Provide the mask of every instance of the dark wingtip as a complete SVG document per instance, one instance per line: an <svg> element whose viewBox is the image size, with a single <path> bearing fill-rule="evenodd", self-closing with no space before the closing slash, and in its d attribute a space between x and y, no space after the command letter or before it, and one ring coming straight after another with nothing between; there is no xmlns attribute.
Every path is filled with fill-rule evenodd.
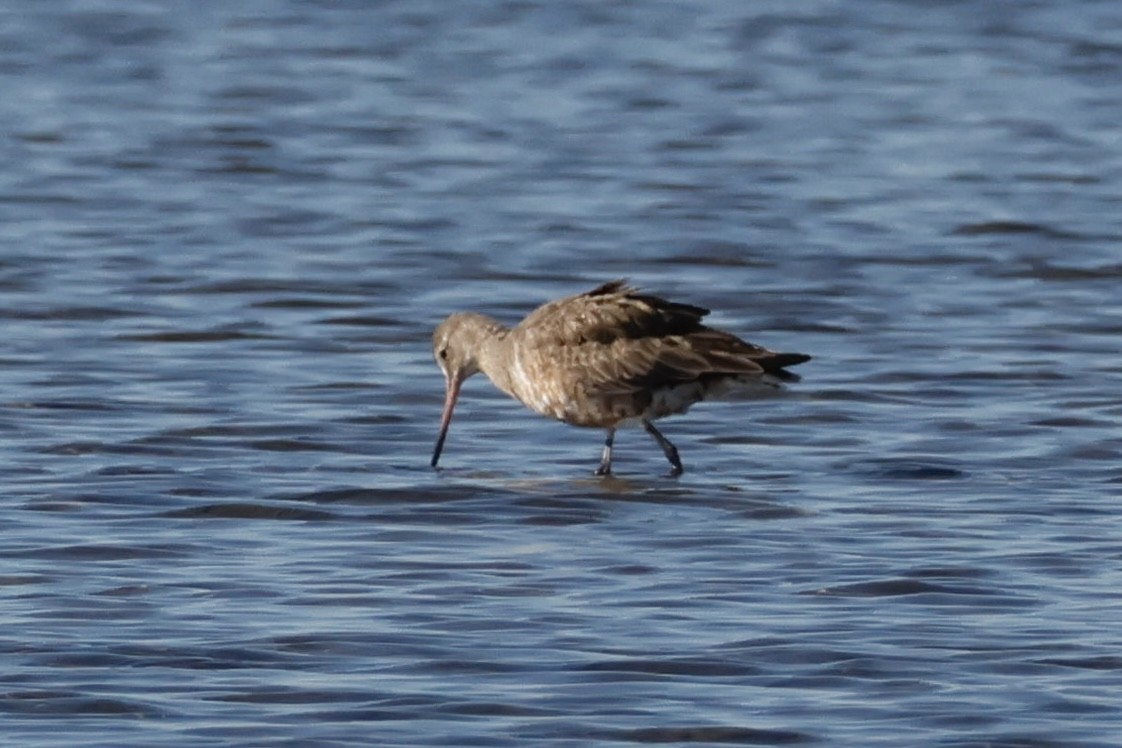
<svg viewBox="0 0 1122 748"><path fill-rule="evenodd" d="M629 286L626 278L619 278L614 280L604 283L587 292L586 295L591 296L606 295L619 292L633 292L635 289Z"/></svg>
<svg viewBox="0 0 1122 748"><path fill-rule="evenodd" d="M769 360L773 365L780 369L798 365L806 362L812 359L810 355L798 353L777 353Z"/></svg>
<svg viewBox="0 0 1122 748"><path fill-rule="evenodd" d="M799 353L776 353L771 356L757 362L764 368L765 372L783 381L792 382L800 381L801 377L795 373L787 371L787 367L795 366L810 360L811 356Z"/></svg>

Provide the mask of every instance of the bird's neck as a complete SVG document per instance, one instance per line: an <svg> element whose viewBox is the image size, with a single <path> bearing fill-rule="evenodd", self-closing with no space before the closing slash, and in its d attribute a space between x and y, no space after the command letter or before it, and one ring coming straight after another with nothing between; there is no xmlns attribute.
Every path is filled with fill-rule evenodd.
<svg viewBox="0 0 1122 748"><path fill-rule="evenodd" d="M479 315L473 322L473 344L477 366L498 388L509 394L511 393L510 384L509 339L510 328L489 317Z"/></svg>

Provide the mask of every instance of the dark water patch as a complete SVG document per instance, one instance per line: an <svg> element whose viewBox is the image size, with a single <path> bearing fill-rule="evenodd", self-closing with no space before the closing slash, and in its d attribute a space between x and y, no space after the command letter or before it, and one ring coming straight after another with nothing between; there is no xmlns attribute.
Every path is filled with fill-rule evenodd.
<svg viewBox="0 0 1122 748"><path fill-rule="evenodd" d="M933 594L959 596L991 596L999 594L994 588L970 587L959 585L937 584L919 579L897 578L833 586L805 592L803 594L844 597L897 597Z"/></svg>
<svg viewBox="0 0 1122 748"><path fill-rule="evenodd" d="M770 446L777 443L777 438L773 435L760 433L750 434L738 434L735 433L718 436L707 436L700 439L700 443L727 446Z"/></svg>
<svg viewBox="0 0 1122 748"><path fill-rule="evenodd" d="M749 506L735 511L736 516L744 519L756 521L774 521L804 518L812 515L811 511L797 507L778 504L770 504L761 502L755 506Z"/></svg>
<svg viewBox="0 0 1122 748"><path fill-rule="evenodd" d="M405 322L401 320L388 317L372 315L353 315L355 316L338 317L334 317L318 320L316 324L344 326L369 327L400 327L407 326Z"/></svg>
<svg viewBox="0 0 1122 748"><path fill-rule="evenodd" d="M173 34L172 30L159 22L161 18L157 15L153 15L97 9L77 11L66 17L63 28L92 46L102 46L109 49L134 46L145 47L156 45Z"/></svg>
<svg viewBox="0 0 1122 748"><path fill-rule="evenodd" d="M1090 353L1098 353L1111 351L1110 344L1091 340L1091 336L1098 336L1112 338L1122 336L1122 323L1114 321L1096 321L1083 319L1073 323L1055 325L1050 328L1050 332L1066 334L1072 338L1082 340L1078 351L1072 353L1084 356ZM1098 372L1118 372L1117 367L1099 367Z"/></svg>
<svg viewBox="0 0 1122 748"><path fill-rule="evenodd" d="M753 639L733 641L720 646L718 650L736 652L749 657L756 663L768 663L786 666L821 665L852 661L862 656L852 651L811 645L806 642L780 637L761 637Z"/></svg>
<svg viewBox="0 0 1122 748"><path fill-rule="evenodd" d="M848 464L847 468L878 479L897 481L929 481L958 480L966 477L967 473L960 469L946 464L903 458L892 458L890 459L870 459Z"/></svg>
<svg viewBox="0 0 1122 748"><path fill-rule="evenodd" d="M1108 439L1076 446L1061 452L1072 460L1080 460L1117 463L1122 462L1122 441L1115 439Z"/></svg>
<svg viewBox="0 0 1122 748"><path fill-rule="evenodd" d="M1032 570L1037 573L1053 576L1074 578L1086 575L1089 569L1093 568L1100 563L1100 559L1087 553L1067 552L1055 552L1042 551L1038 552L1009 553L1003 557L1003 563L1018 567L1024 567ZM1053 512L1044 509L1045 516L1050 516Z"/></svg>
<svg viewBox="0 0 1122 748"><path fill-rule="evenodd" d="M274 436L280 434L298 435L303 427L281 422L243 422L241 423L222 423L168 430L159 435L164 438L175 439L201 439L222 438L234 440L248 439L258 437Z"/></svg>
<svg viewBox="0 0 1122 748"><path fill-rule="evenodd" d="M240 503L216 503L165 512L159 516L175 519L252 519L311 521L325 521L339 519L337 515L328 512L299 508Z"/></svg>
<svg viewBox="0 0 1122 748"><path fill-rule="evenodd" d="M345 503L360 506L405 504L406 505L440 503L454 501L486 499L518 499L520 494L487 487L466 485L438 486L419 488L376 488L364 487L334 488L289 494L277 495L271 498L279 500L320 504Z"/></svg>
<svg viewBox="0 0 1122 748"><path fill-rule="evenodd" d="M1067 70L1084 74L1113 74L1122 69L1122 45L1103 39L1085 39L1065 39L1067 58L1063 67Z"/></svg>
<svg viewBox="0 0 1122 748"><path fill-rule="evenodd" d="M1068 283L1098 281L1116 281L1122 277L1122 263L1113 263L1083 267L1071 266L1043 260L1035 260L1030 262L1017 264L1012 267L1003 269L996 273L997 277L1016 279L1027 279L1054 282L1063 282Z"/></svg>
<svg viewBox="0 0 1122 748"><path fill-rule="evenodd" d="M303 385L291 387L288 391L295 392L321 392L342 391L342 392L384 389L385 385L376 382L362 381L340 381L319 384ZM411 420L409 416L403 414L387 413L380 413L353 417L346 420L353 423L381 424L400 423Z"/></svg>
<svg viewBox="0 0 1122 748"><path fill-rule="evenodd" d="M589 736L597 741L614 742L625 742L650 745L669 744L687 745L692 744L769 746L804 745L819 742L816 737L808 733L791 730L729 726L680 726L609 730L599 731Z"/></svg>
<svg viewBox="0 0 1122 748"><path fill-rule="evenodd" d="M893 393L879 392L873 389L824 387L814 389L812 393L807 393L805 397L813 401L833 401L874 404L910 404L916 401ZM932 374L915 374L913 381L932 381Z"/></svg>
<svg viewBox="0 0 1122 748"><path fill-rule="evenodd" d="M432 661L424 664L423 668L425 672L443 676L515 674L534 671L535 666L479 659L465 659L457 657L449 657ZM415 665L407 665L405 669L412 669Z"/></svg>
<svg viewBox="0 0 1122 748"><path fill-rule="evenodd" d="M115 651L129 658L134 668L152 668L197 671L227 671L261 667L290 665L291 660L283 654L236 646L180 646L169 648L147 647L142 646L118 647Z"/></svg>
<svg viewBox="0 0 1122 748"><path fill-rule="evenodd" d="M982 382L1005 381L1048 382L1057 382L1071 379L1071 375L1054 369L1036 368L1024 369L1011 367L1006 369L984 370L965 370L943 373L926 375L928 380L934 377L944 380L970 382L975 381Z"/></svg>
<svg viewBox="0 0 1122 748"><path fill-rule="evenodd" d="M263 451L284 452L335 452L340 451L340 446L313 442L305 439L269 439L265 440L250 440L243 445L249 448Z"/></svg>
<svg viewBox="0 0 1122 748"><path fill-rule="evenodd" d="M291 210L283 212L270 212L263 215L243 219L238 222L240 230L247 236L270 237L312 236L313 240L332 231L332 224L338 219L334 213L310 210ZM321 177L318 173L314 173L290 171L286 176L295 179L311 179ZM240 170L246 165L238 164L236 168ZM254 164L254 169L261 168Z"/></svg>
<svg viewBox="0 0 1122 748"><path fill-rule="evenodd" d="M4 575L0 575L0 587L13 587L44 584L50 581L50 577L38 574L8 574Z"/></svg>
<svg viewBox="0 0 1122 748"><path fill-rule="evenodd" d="M1102 179L1097 176L1089 174L1071 174L1040 172L1025 173L1018 174L1017 179L1022 181L1048 183L1079 185L1093 185L1101 183Z"/></svg>
<svg viewBox="0 0 1122 748"><path fill-rule="evenodd" d="M0 204L25 205L66 206L74 206L82 202L79 197L63 192L52 192L23 191L15 193L0 192Z"/></svg>
<svg viewBox="0 0 1122 748"><path fill-rule="evenodd" d="M395 218L381 217L368 217L363 220L371 226L422 234L435 233L455 228L455 222L447 218L437 217ZM477 166L487 167L490 163L465 160L466 161L441 161L430 165L439 166L464 166L468 167Z"/></svg>
<svg viewBox="0 0 1122 748"><path fill-rule="evenodd" d="M989 577L993 575L989 569L978 567L931 566L918 568L908 571L906 576L919 579L935 578L958 579L977 579Z"/></svg>
<svg viewBox="0 0 1122 748"><path fill-rule="evenodd" d="M66 142L66 136L61 132L54 130L29 130L15 134L16 138L25 142L33 144L47 144L52 145Z"/></svg>
<svg viewBox="0 0 1122 748"><path fill-rule="evenodd" d="M22 307L15 309L8 309L0 308L0 318L36 321L80 322L85 321L101 322L142 315L144 313L117 307L93 306L64 306L62 307L32 308Z"/></svg>
<svg viewBox="0 0 1122 748"><path fill-rule="evenodd" d="M926 676L927 672L922 665L910 657L888 655L884 656L865 655L824 665L818 674L843 678L851 685L856 681L864 681L886 687L891 684L899 688L901 692L918 691L913 687L904 688L904 684L916 684L917 680ZM930 692L929 687L917 689L921 693Z"/></svg>
<svg viewBox="0 0 1122 748"><path fill-rule="evenodd" d="M160 434L139 439L124 445L104 445L100 451L115 454L137 454L168 455L188 458L220 459L235 450L251 450L263 452L294 453L334 453L351 452L340 445L317 441L305 433L313 429L301 425L287 424L218 424L211 426L193 427L182 429L172 429Z"/></svg>
<svg viewBox="0 0 1122 748"><path fill-rule="evenodd" d="M766 255L752 252L750 248L740 244L729 242L700 240L691 242L679 252L654 258L653 263L664 265L703 265L713 267L759 268L770 267L773 263Z"/></svg>
<svg viewBox="0 0 1122 748"><path fill-rule="evenodd" d="M1114 416L1122 416L1122 404L1116 398L1098 396L1100 397L1086 397L1066 399L1057 399L1053 406L1060 410L1097 410L1105 415Z"/></svg>
<svg viewBox="0 0 1122 748"><path fill-rule="evenodd" d="M96 388L104 391L119 383L119 375L115 375L109 372L98 373L83 371L67 371L53 373L40 379L33 380L31 384L35 387L50 388L78 388L85 387ZM140 405L136 401L132 401L130 405Z"/></svg>
<svg viewBox="0 0 1122 748"><path fill-rule="evenodd" d="M301 295L330 298L341 300L352 296L365 303L371 298L375 298L392 290L376 279L362 280L348 279L341 283L335 282L283 277L279 278L257 278L250 276L226 280L198 283L179 289L179 293L209 295L245 295L248 303L253 303L252 295Z"/></svg>
<svg viewBox="0 0 1122 748"><path fill-rule="evenodd" d="M253 302L248 306L259 309L315 310L330 309L346 309L359 308L365 306L365 302L360 300L351 300L345 299L295 296L290 298L272 299L267 299Z"/></svg>
<svg viewBox="0 0 1122 748"><path fill-rule="evenodd" d="M169 466L162 466L146 464L117 464L99 468L95 471L95 475L106 477L171 476L176 475L176 470Z"/></svg>
<svg viewBox="0 0 1122 748"><path fill-rule="evenodd" d="M1016 235L1036 235L1054 239L1077 239L1082 238L1080 234L1070 232L1054 228L1045 224L1031 222L1010 220L1002 220L962 224L951 230L950 234L954 236Z"/></svg>
<svg viewBox="0 0 1122 748"><path fill-rule="evenodd" d="M749 676L759 674L759 669L753 666L735 663L727 660L717 660L682 658L648 659L637 657L626 659L615 659L584 663L573 668L576 672L599 673L630 676L674 676L704 678L724 678Z"/></svg>
<svg viewBox="0 0 1122 748"><path fill-rule="evenodd" d="M124 334L116 336L116 339L133 342L158 343L215 343L252 340L265 340L278 339L273 335L236 329L217 328L219 329L173 331L138 334Z"/></svg>
<svg viewBox="0 0 1122 748"><path fill-rule="evenodd" d="M357 690L345 689L268 687L260 690L216 694L207 698L218 702L265 705L289 705L293 706L323 704L341 704L357 702L369 702L375 694L368 690Z"/></svg>
<svg viewBox="0 0 1122 748"><path fill-rule="evenodd" d="M475 717L536 718L563 716L563 710L557 709L531 707L524 705L482 701L470 701L465 703L447 705L433 709L434 713L462 716Z"/></svg>
<svg viewBox="0 0 1122 748"><path fill-rule="evenodd" d="M251 103L258 101L265 103L277 104L281 103L290 106L297 106L315 101L315 97L311 92L292 85L236 85L218 90L215 94L216 98L222 100L247 100Z"/></svg>
<svg viewBox="0 0 1122 748"><path fill-rule="evenodd" d="M597 573L627 576L642 576L652 574L658 571L657 567L633 564L607 567L595 570Z"/></svg>
<svg viewBox="0 0 1122 748"><path fill-rule="evenodd" d="M602 495L604 499L631 503L636 502L663 505L673 505L687 502L702 501L694 488L672 485L658 485L663 477L656 472L656 477L649 483L644 484L633 479L619 478L611 481Z"/></svg>
<svg viewBox="0 0 1122 748"><path fill-rule="evenodd" d="M1115 655L1101 655L1092 657L1050 658L1041 659L1037 661L1042 664L1053 665L1061 667L1081 670L1102 671L1115 671L1122 670L1122 657Z"/></svg>
<svg viewBox="0 0 1122 748"><path fill-rule="evenodd" d="M173 138L162 138L154 140L154 144L158 150L175 150L178 146L196 150L205 150L213 147L222 150L271 150L275 147L272 139L256 127L239 124L213 124L204 128L183 130Z"/></svg>
<svg viewBox="0 0 1122 748"><path fill-rule="evenodd" d="M119 403L112 400L100 399L59 398L54 400L43 400L3 403L4 407L23 410L71 411L108 412L124 407L124 403Z"/></svg>
<svg viewBox="0 0 1122 748"><path fill-rule="evenodd" d="M81 442L58 445L49 445L39 450L43 453L67 456L81 456L99 454L159 458L200 459L221 457L224 446L204 442L188 443L156 436L143 438L120 444ZM153 466L118 465L102 468L100 470L117 471L121 474L138 471L151 470L155 474L173 475Z"/></svg>
<svg viewBox="0 0 1122 748"><path fill-rule="evenodd" d="M535 497L523 500L518 503L520 509L526 512L520 521L524 524L547 527L564 527L581 525L601 521L606 514L604 508L592 502L580 501L560 501Z"/></svg>
<svg viewBox="0 0 1122 748"><path fill-rule="evenodd" d="M928 254L894 255L872 254L859 257L862 264L873 265L888 265L896 268L907 267L942 267L964 265L972 266L976 265L983 266L992 262L992 258L988 255L979 253L965 253L955 248L946 248L942 251Z"/></svg>
<svg viewBox="0 0 1122 748"><path fill-rule="evenodd" d="M37 664L43 667L56 668L106 668L127 667L136 663L130 658L108 652L67 652L63 653L42 655L36 658Z"/></svg>
<svg viewBox="0 0 1122 748"><path fill-rule="evenodd" d="M1093 698L1081 699L1077 697L1066 698L1060 697L1044 700L1039 707L1043 713L1058 715L1070 715L1074 717L1092 718L1096 715L1113 715L1117 713L1115 704L1105 703Z"/></svg>
<svg viewBox="0 0 1122 748"><path fill-rule="evenodd" d="M1075 416L1062 416L1058 417L1045 418L1029 421L1029 425L1053 428L1108 428L1113 427L1113 423L1109 421Z"/></svg>
<svg viewBox="0 0 1122 748"><path fill-rule="evenodd" d="M393 631L364 632L323 631L277 636L259 642L260 647L274 649L282 653L306 656L334 656L350 658L370 652L384 658L434 659L448 654L448 647L421 632L414 633ZM419 706L430 704L421 697L414 697L422 700L413 703ZM406 697L398 696L396 704L404 704Z"/></svg>
<svg viewBox="0 0 1122 748"><path fill-rule="evenodd" d="M997 730L960 738L943 738L934 743L939 748L1107 748L1107 744L1096 738L1085 740L1073 738L1064 738L1054 739L1031 734L1020 730Z"/></svg>
<svg viewBox="0 0 1122 748"><path fill-rule="evenodd" d="M860 420L859 416L854 414L831 411L818 410L805 414L801 414L790 420L801 425L824 424L836 424L840 425L854 423Z"/></svg>
<svg viewBox="0 0 1122 748"><path fill-rule="evenodd" d="M124 598L129 597L135 597L147 595L153 592L153 588L149 585L145 584L133 584L114 587L102 590L97 593L99 596Z"/></svg>
<svg viewBox="0 0 1122 748"><path fill-rule="evenodd" d="M283 173L281 169L276 166L253 161L244 157L233 155L226 155L220 159L221 163L213 165L199 167L196 172L207 175L227 175L231 176L248 175L279 175ZM255 221L248 220L243 222L243 227L248 235L256 235L269 236L268 232L264 231L271 223L266 219L260 219ZM286 174L286 176L293 177L297 174Z"/></svg>
<svg viewBox="0 0 1122 748"><path fill-rule="evenodd" d="M107 453L117 449L116 445L110 445L100 442L94 442L74 442L52 445L48 445L38 448L38 451L43 454L49 454L71 456L77 456L103 453Z"/></svg>
<svg viewBox="0 0 1122 748"><path fill-rule="evenodd" d="M802 516L802 510L769 498L762 498L757 494L766 493L766 487L775 485L790 477L789 473L769 473L755 472L748 479L753 487L759 486L762 490L749 493L742 487L713 485L706 489L691 487L664 486L656 484L638 489L609 491L600 498L613 502L618 502L672 506L679 505L695 509L703 507L727 512L731 515L762 520L783 519ZM670 479L658 479L663 482Z"/></svg>
<svg viewBox="0 0 1122 748"><path fill-rule="evenodd" d="M46 719L75 718L100 718L113 719L125 717L136 719L155 719L172 716L166 708L152 705L139 700L102 697L94 697L78 692L37 690L33 691L11 691L0 694L0 712L26 717L34 717Z"/></svg>
<svg viewBox="0 0 1122 748"><path fill-rule="evenodd" d="M787 332L794 334L804 333L811 334L850 335L856 332L855 328L841 324L800 320L789 320L783 320L782 329ZM769 327L778 327L778 325L769 325Z"/></svg>
<svg viewBox="0 0 1122 748"><path fill-rule="evenodd" d="M105 562L184 558L193 555L194 549L184 545L126 545L107 543L74 544L55 546L40 546L12 553L21 557L60 561Z"/></svg>
<svg viewBox="0 0 1122 748"><path fill-rule="evenodd" d="M413 709L397 709L359 705L348 705L343 708L326 708L306 713L305 718L324 725L348 724L361 726L361 732L366 733L370 732L369 723L407 723L417 720L419 712ZM213 731L216 736L226 735L227 730L217 729ZM337 745L345 747L350 740L343 740ZM333 743L329 741L321 743L316 743L331 747ZM299 741L292 745L301 745ZM379 733L386 734L385 729ZM464 748L470 748L468 743Z"/></svg>
<svg viewBox="0 0 1122 748"><path fill-rule="evenodd" d="M36 499L28 502L22 507L29 511L52 513L59 513L81 511L83 507L81 504L75 501L57 500L48 500Z"/></svg>

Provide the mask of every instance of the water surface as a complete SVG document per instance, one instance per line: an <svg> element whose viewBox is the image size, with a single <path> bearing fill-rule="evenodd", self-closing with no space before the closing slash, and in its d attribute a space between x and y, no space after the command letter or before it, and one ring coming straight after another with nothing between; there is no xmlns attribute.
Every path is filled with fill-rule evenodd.
<svg viewBox="0 0 1122 748"><path fill-rule="evenodd" d="M0 315L5 335L0 361L3 502L0 506L0 717L7 740L23 746L298 745L584 746L589 745L1110 746L1122 743L1122 513L1121 214L1122 12L1114 2L1028 2L1009 9L973 3L393 3L243 2L229 5L78 0L1 8ZM592 478L603 436L536 418L477 378L466 385L439 472L427 468L443 386L428 349L432 326L447 312L474 308L513 322L539 303L617 277L714 311L713 323L768 346L812 353L802 382L780 396L700 406L662 428L681 450L687 474L668 480L662 455L642 432L619 434L614 479Z"/></svg>

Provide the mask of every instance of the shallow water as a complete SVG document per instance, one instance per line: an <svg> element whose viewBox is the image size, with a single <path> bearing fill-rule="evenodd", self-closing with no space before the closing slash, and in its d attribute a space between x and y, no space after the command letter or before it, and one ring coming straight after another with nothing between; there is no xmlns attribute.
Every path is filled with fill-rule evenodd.
<svg viewBox="0 0 1122 748"><path fill-rule="evenodd" d="M1108 746L1122 743L1122 511L1121 216L1122 10L1113 2L1022 2L1015 13L976 4L512 3L134 3L85 0L10 6L0 31L4 171L0 175L0 423L5 500L0 506L0 718L7 741L25 746L100 745L553 745ZM712 322L769 347L812 353L801 383L778 396L702 405L662 426L681 451L687 474L668 480L662 454L641 431L618 435L615 478L592 478L603 435L541 420L476 378L465 386L439 472L427 468L443 387L429 351L430 328L447 312L475 308L513 322L540 302L622 276L657 293L715 309Z"/></svg>

